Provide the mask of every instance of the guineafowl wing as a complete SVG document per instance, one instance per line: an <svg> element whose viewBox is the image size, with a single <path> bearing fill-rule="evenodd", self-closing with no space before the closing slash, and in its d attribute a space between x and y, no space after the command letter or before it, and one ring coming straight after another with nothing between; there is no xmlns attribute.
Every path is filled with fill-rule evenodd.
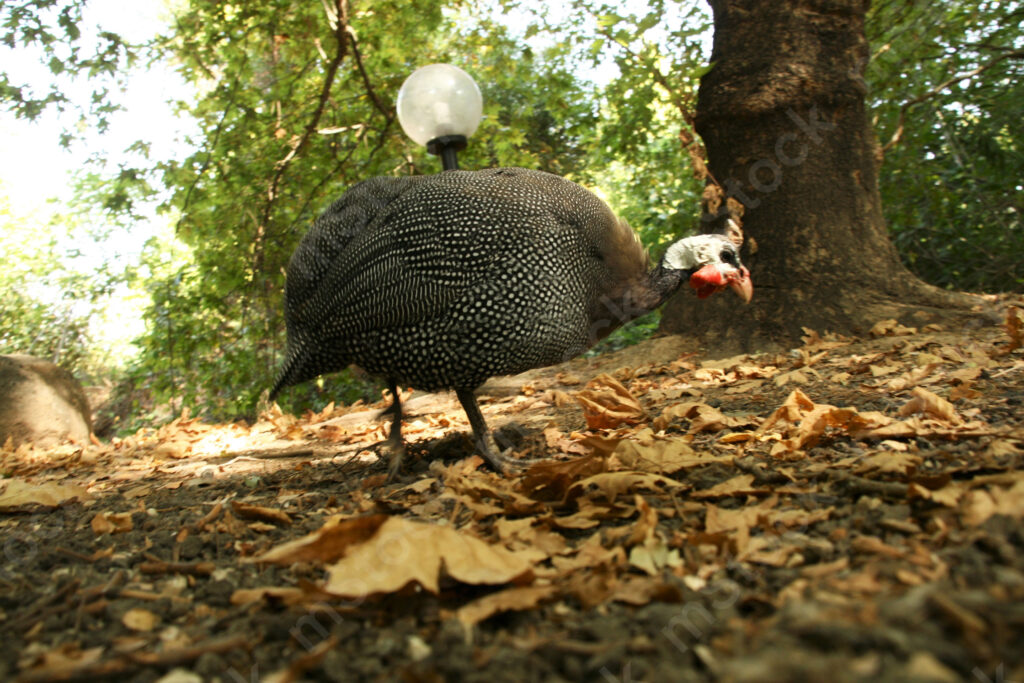
<svg viewBox="0 0 1024 683"><path fill-rule="evenodd" d="M387 206L416 185L419 178L376 177L356 184L319 216L294 252L288 267L286 287L286 316L288 323L308 323L316 314L310 309L336 260L350 245L354 238L371 228L384 213Z"/></svg>
<svg viewBox="0 0 1024 683"><path fill-rule="evenodd" d="M550 363L586 346L589 302L602 290L609 271L605 264L607 231L614 218L603 202L579 186L549 174L521 169L497 169L396 179L377 179L355 186L318 219L293 258L286 283L291 375L295 382L338 369L353 361L372 371L407 378L424 386L469 386L482 377ZM431 351L409 351L409 347L430 344ZM460 366L458 378L449 368Z"/></svg>
<svg viewBox="0 0 1024 683"><path fill-rule="evenodd" d="M448 172L436 175L396 179L366 189L364 182L351 190L319 219L294 256L288 272L288 306L292 319L306 328L326 332L328 327L341 335L414 324L439 316L468 289L500 275L555 227L556 222L542 192L526 187L535 174L566 182L546 174L499 169L489 172ZM371 198L373 214L361 205ZM296 272L300 283L292 285Z"/></svg>

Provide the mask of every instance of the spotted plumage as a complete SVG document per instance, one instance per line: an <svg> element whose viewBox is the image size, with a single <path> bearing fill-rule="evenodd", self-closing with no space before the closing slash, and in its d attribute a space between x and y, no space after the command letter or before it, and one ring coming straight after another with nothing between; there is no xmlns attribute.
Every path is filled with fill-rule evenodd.
<svg viewBox="0 0 1024 683"><path fill-rule="evenodd" d="M473 427L477 448L497 469L501 466L486 440L486 428L472 392L488 378L569 360L628 320L655 308L687 278L691 278L711 261L723 279L703 284L713 289L750 280L740 265L734 244L720 235L689 238L702 255L678 241L658 266L648 271L646 254L632 230L597 197L580 186L550 174L522 169L494 169L474 172L450 171L430 176L375 178L355 185L318 218L293 255L287 271L285 310L288 336L288 354L270 397L285 387L355 364L387 379L390 386L407 385L426 390L456 389ZM400 450L401 408L395 393L393 443Z"/></svg>

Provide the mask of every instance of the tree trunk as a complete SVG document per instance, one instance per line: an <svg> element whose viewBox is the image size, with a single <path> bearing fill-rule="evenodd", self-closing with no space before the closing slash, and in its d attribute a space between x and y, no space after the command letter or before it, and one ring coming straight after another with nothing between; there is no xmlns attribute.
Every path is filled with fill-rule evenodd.
<svg viewBox="0 0 1024 683"><path fill-rule="evenodd" d="M754 301L746 308L734 297L719 295L703 302L685 292L674 297L664 309L662 331L697 335L708 351L718 355L798 344L803 328L861 335L882 319L895 318L913 327L947 319L952 311L967 314L981 299L939 290L918 280L903 267L886 231L876 182L880 151L866 117L864 69L870 54L863 27L868 0L791 0L782 3L759 0L709 0L714 13L713 67L701 79L695 125L706 146L711 178L743 205L743 226L747 241L741 256L753 275Z"/></svg>

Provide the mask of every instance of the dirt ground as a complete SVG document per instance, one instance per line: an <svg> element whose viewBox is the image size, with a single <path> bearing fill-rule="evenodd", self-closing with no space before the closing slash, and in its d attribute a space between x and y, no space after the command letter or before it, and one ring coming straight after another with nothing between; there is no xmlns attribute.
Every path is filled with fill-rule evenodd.
<svg viewBox="0 0 1024 683"><path fill-rule="evenodd" d="M810 332L797 350L711 361L683 352L679 338L658 338L624 352L494 381L480 393L486 418L523 468L504 477L488 471L471 451L466 419L452 395L406 395L408 456L398 479L388 484L376 444L387 432L373 416L386 405L338 407L296 418L270 407L256 424L210 425L186 417L113 443L1 451L0 681L579 681L1024 681L1024 410L1024 362L1019 309L1010 309L1005 327L915 330L881 322L868 340L839 339Z"/></svg>

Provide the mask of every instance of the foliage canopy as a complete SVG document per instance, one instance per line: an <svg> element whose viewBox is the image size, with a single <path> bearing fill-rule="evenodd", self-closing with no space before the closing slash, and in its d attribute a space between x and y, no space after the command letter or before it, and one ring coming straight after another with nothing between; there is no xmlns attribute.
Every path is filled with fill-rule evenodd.
<svg viewBox="0 0 1024 683"><path fill-rule="evenodd" d="M158 197L186 250L152 251L131 278L151 296L134 375L159 395L224 416L250 413L275 372L284 344L281 305L284 269L291 251L315 215L349 185L373 175L436 172L439 163L402 136L393 104L401 82L414 68L436 60L454 63L474 75L484 93L485 120L461 160L464 168L519 165L547 170L599 187L653 250L695 226L701 189L686 163L697 83L706 66L710 20L701 5L665 0L622 6L587 0L541 10L508 0L498 7L466 0L293 3L282 0L237 4L195 0L174 11L167 32L140 46L100 29L88 42L82 38L82 0L25 0L0 9L6 47L35 46L52 74L87 76L96 87L87 104L74 103L57 84L21 84L0 70L0 102L16 115L33 119L49 107L69 109L101 129L106 123L117 75L142 60L172 62L196 95L174 106L198 125L186 157L151 159L140 142L134 164L121 164L114 177L83 184L82 196L118 221L138 214L141 204ZM866 77L877 133L886 145L880 185L894 239L911 268L933 283L964 289L1022 289L1024 281L1016 256L1023 245L1019 182L1024 166L1016 122L1024 103L1021 85L1021 3L971 0L939 4L882 0L873 8L868 29L874 56ZM0 338L8 350L26 350L25 332L67 326L7 294L3 313L23 335ZM358 395L369 387L344 376L291 391L294 409Z"/></svg>
<svg viewBox="0 0 1024 683"><path fill-rule="evenodd" d="M910 268L926 281L953 289L975 291L1024 291L1024 275L1019 256L1024 250L1024 186L1024 148L1021 137L1020 113L1024 108L1024 37L1019 30L1024 18L1024 3L989 1L938 3L885 0L875 4L867 27L874 51L868 74L875 124L885 155L879 182L886 216L896 245Z"/></svg>

